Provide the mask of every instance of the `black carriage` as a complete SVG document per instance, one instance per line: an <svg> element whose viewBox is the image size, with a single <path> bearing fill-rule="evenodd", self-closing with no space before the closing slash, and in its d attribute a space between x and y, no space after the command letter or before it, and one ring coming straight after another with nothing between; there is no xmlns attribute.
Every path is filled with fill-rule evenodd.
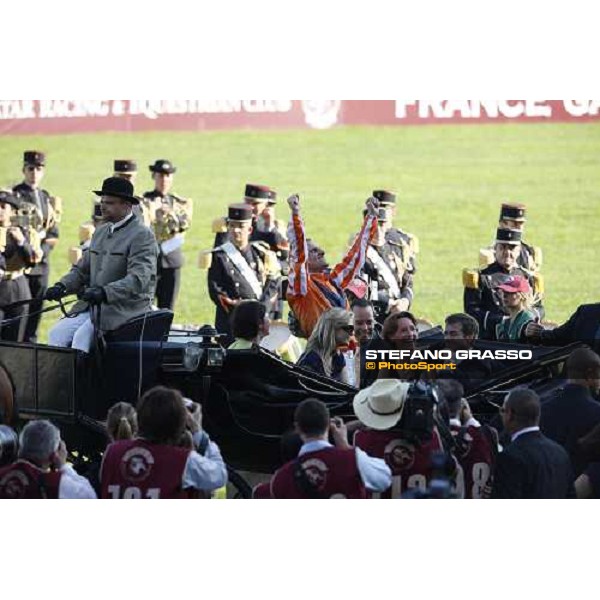
<svg viewBox="0 0 600 600"><path fill-rule="evenodd" d="M4 420L42 418L52 419L60 426L68 446L78 461L98 457L107 444L103 421L110 406L119 401L135 402L144 391L159 384L177 388L187 397L202 404L205 428L220 446L243 495L250 490L232 469L270 474L280 465L280 437L292 428L294 408L305 398L316 397L326 403L333 415L349 419L353 417L352 402L356 389L286 362L264 348L226 352L215 340L215 332L209 326L194 332L171 330L172 312L157 311L133 321L103 340L94 353L86 355L77 351L38 344L19 344L0 341L0 364L9 376L14 398L14 408L8 402L4 409ZM535 389L544 397L561 385L562 365L574 346L564 348L532 348L533 360L518 364L509 362L497 365L491 376L472 389L468 397L475 414L487 422L493 421L505 393L517 385L527 385ZM439 341L439 329L423 337L423 345L429 346ZM475 348L486 349L498 348L498 344L478 342Z"/></svg>

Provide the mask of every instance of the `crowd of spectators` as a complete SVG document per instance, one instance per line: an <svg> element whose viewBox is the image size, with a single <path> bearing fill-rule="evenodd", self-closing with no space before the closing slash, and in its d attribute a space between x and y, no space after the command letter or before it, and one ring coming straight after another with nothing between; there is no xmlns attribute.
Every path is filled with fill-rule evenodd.
<svg viewBox="0 0 600 600"><path fill-rule="evenodd" d="M566 383L544 403L533 390L518 386L506 394L495 419L480 423L466 399L467 391L492 372L494 367L483 360L458 359L456 369L435 377L369 369L365 365L366 350L413 350L420 347L418 322L409 311L392 313L380 327L370 302L359 298L349 310L334 308L322 313L298 363L300 367L357 387L353 405L355 420L332 418L326 404L313 397L298 404L294 416L294 429L282 437L281 466L268 481L254 488L253 498L501 498L579 498L600 497L600 356L586 347L574 349L565 364ZM227 485L227 469L219 449L202 427L202 406L183 397L177 390L157 386L144 394L136 406L122 402L113 405L106 417L107 446L100 460L78 473L68 461L68 452L58 427L45 420L30 421L20 432L18 455L0 468L0 498L212 498ZM233 350L254 349L269 332L269 318L262 303L244 300L232 312ZM473 317L460 313L448 316L430 347L455 351L471 349L478 343L479 325ZM506 340L519 340L525 334L528 290L516 291L506 323Z"/></svg>

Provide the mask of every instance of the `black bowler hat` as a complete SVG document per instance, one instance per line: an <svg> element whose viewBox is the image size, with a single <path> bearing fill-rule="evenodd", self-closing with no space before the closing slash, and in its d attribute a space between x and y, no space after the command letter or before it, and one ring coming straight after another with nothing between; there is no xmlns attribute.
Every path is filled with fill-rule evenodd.
<svg viewBox="0 0 600 600"><path fill-rule="evenodd" d="M495 243L499 243L506 244L516 245L521 243L522 236L522 232L519 230L498 228Z"/></svg>
<svg viewBox="0 0 600 600"><path fill-rule="evenodd" d="M6 190L0 190L0 202L2 203L9 204L18 210L20 207L20 203L16 196L10 192Z"/></svg>
<svg viewBox="0 0 600 600"><path fill-rule="evenodd" d="M44 153L37 151L34 150L30 151L24 151L24 163L29 165L40 166L45 166L45 160L46 158Z"/></svg>
<svg viewBox="0 0 600 600"><path fill-rule="evenodd" d="M172 174L176 172L176 168L169 160L163 159L157 159L154 164L149 166L149 170L153 173Z"/></svg>
<svg viewBox="0 0 600 600"><path fill-rule="evenodd" d="M275 204L276 202L276 192L268 187L268 186L252 184L247 184L245 188L245 198L251 201L260 201L264 200L271 201L268 203Z"/></svg>
<svg viewBox="0 0 600 600"><path fill-rule="evenodd" d="M111 177L104 180L102 186L102 190L94 190L93 193L99 196L114 196L128 201L134 204L139 204L139 198L134 196L134 188L129 180L118 177Z"/></svg>
<svg viewBox="0 0 600 600"><path fill-rule="evenodd" d="M114 172L118 173L129 174L137 173L137 161L130 159L114 159Z"/></svg>
<svg viewBox="0 0 600 600"><path fill-rule="evenodd" d="M375 198L383 205L390 205L396 203L396 196L393 192L384 190L375 190L372 194L374 198Z"/></svg>
<svg viewBox="0 0 600 600"><path fill-rule="evenodd" d="M525 222L526 206L523 204L515 204L503 203L501 207L501 211L500 215L499 220L513 220L519 222Z"/></svg>
<svg viewBox="0 0 600 600"><path fill-rule="evenodd" d="M245 204L233 204L228 206L228 221L238 221L242 222L246 221L251 222L253 217L252 208Z"/></svg>

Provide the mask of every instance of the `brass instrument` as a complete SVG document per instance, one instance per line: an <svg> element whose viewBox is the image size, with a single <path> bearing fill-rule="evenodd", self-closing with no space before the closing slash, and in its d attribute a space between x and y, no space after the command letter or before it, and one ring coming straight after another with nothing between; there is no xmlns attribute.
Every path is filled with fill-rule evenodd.
<svg viewBox="0 0 600 600"><path fill-rule="evenodd" d="M155 236L158 242L161 243L170 239L179 232L180 226L179 220L172 210L164 211L162 207L155 210L155 218L153 222L153 225Z"/></svg>
<svg viewBox="0 0 600 600"><path fill-rule="evenodd" d="M11 225L13 226L20 227L25 230L32 228L38 231L44 229L44 223L43 216L40 211L35 205L28 203L23 203L10 218Z"/></svg>

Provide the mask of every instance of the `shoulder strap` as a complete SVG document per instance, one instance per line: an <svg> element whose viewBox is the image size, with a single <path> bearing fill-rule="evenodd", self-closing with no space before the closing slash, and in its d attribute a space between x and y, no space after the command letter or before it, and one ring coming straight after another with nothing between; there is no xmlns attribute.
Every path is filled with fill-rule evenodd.
<svg viewBox="0 0 600 600"><path fill-rule="evenodd" d="M230 259L236 268L251 287L257 299L262 298L263 288L255 273L250 267L247 262L237 248L231 243L231 242L227 242L220 247Z"/></svg>
<svg viewBox="0 0 600 600"><path fill-rule="evenodd" d="M367 256L373 263L387 284L392 296L397 299L400 295L400 289L395 277L390 268L373 246L370 245L367 250Z"/></svg>

